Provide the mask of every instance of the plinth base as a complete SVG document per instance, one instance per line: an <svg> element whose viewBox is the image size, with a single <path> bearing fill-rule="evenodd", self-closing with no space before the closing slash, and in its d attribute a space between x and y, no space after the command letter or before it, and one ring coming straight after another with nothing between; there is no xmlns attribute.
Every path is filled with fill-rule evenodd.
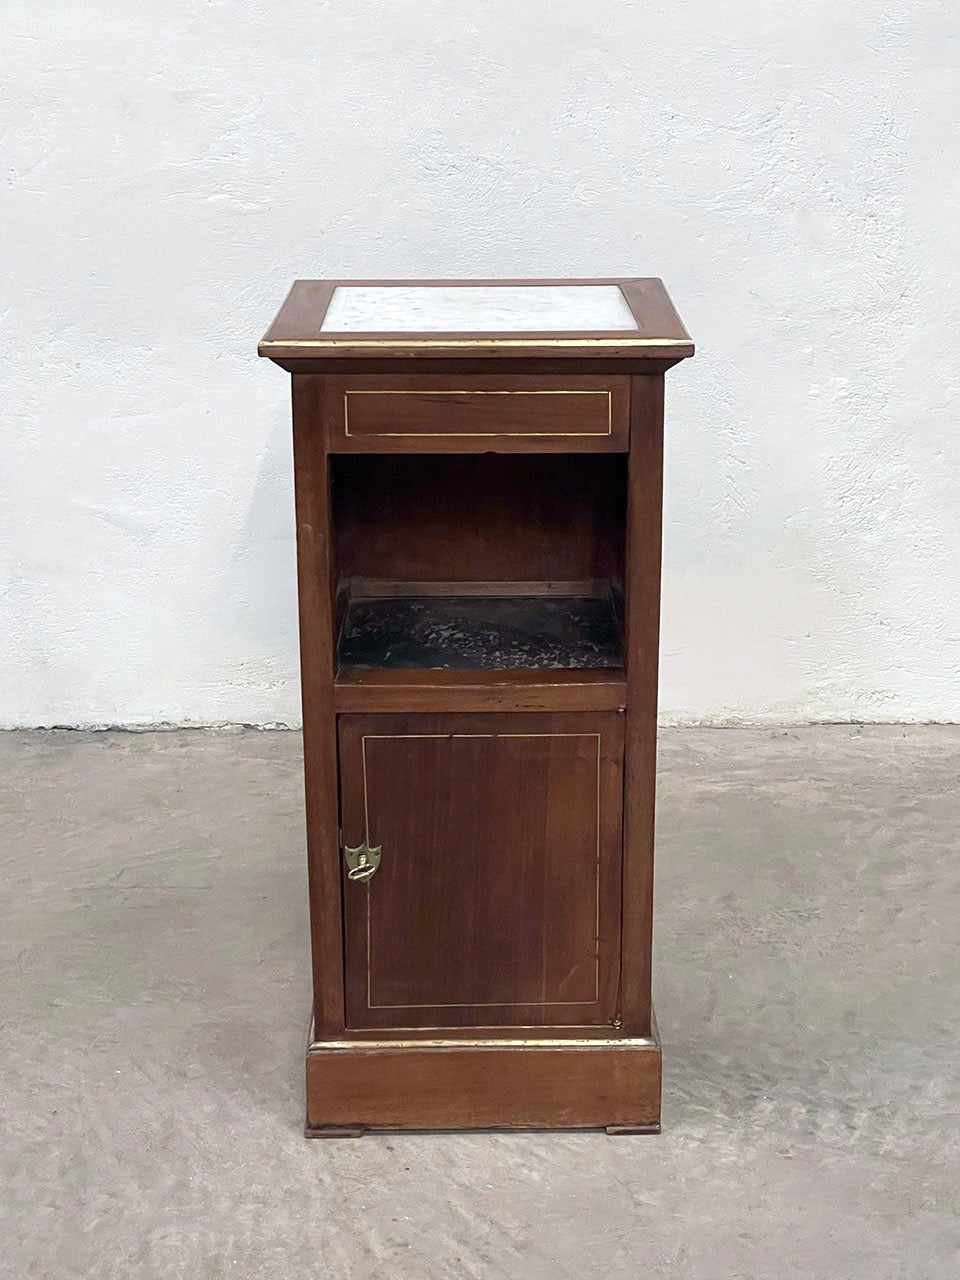
<svg viewBox="0 0 960 1280"><path fill-rule="evenodd" d="M309 1041L306 1060L307 1115L305 1133L308 1137L356 1137L368 1130L527 1129L606 1129L608 1133L658 1133L660 1128L661 1052L656 1031L650 1038L585 1038L574 1035L534 1039L505 1038L399 1039Z"/></svg>

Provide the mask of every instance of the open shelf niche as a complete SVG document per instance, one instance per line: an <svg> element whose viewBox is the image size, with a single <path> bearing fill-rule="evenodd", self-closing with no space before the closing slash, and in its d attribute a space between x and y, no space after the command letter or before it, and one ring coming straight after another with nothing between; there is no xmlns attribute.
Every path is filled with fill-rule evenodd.
<svg viewBox="0 0 960 1280"><path fill-rule="evenodd" d="M623 668L622 599L624 548L625 456L617 454L549 455L380 455L338 455L333 461L332 493L338 680L369 671L412 672L421 680L436 672L617 671Z"/></svg>

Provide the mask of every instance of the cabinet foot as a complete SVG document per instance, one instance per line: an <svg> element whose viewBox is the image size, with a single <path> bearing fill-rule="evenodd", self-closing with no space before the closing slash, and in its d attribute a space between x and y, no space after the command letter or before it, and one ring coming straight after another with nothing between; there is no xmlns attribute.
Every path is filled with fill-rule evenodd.
<svg viewBox="0 0 960 1280"><path fill-rule="evenodd" d="M363 1136L366 1131L366 1125L311 1125L308 1120L304 1128L304 1136L308 1138L355 1138Z"/></svg>

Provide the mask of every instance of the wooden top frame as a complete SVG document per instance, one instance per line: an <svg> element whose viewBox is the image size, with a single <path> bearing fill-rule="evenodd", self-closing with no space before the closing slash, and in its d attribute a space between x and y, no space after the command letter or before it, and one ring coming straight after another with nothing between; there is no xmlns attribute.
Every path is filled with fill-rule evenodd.
<svg viewBox="0 0 960 1280"><path fill-rule="evenodd" d="M288 367L290 361L338 361L353 359L390 358L445 359L449 358L544 359L647 359L673 363L693 355L694 347L659 278L599 278L554 280L534 279L475 280L296 280L279 312L257 349L258 353ZM634 329L578 331L418 332L338 332L321 329L335 289L339 287L454 287L618 286L637 325Z"/></svg>

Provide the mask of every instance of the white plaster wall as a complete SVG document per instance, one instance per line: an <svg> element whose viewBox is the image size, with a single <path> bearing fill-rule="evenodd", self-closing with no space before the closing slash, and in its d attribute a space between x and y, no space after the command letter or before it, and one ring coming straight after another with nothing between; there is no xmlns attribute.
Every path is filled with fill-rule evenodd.
<svg viewBox="0 0 960 1280"><path fill-rule="evenodd" d="M960 304L960 9L954 0L674 0L661 4L574 0L4 0L4 372L0 575L0 724L299 722L287 375L255 357L255 345L294 276L663 275L698 345L698 356L669 376L662 710L667 720L960 719Z"/></svg>

